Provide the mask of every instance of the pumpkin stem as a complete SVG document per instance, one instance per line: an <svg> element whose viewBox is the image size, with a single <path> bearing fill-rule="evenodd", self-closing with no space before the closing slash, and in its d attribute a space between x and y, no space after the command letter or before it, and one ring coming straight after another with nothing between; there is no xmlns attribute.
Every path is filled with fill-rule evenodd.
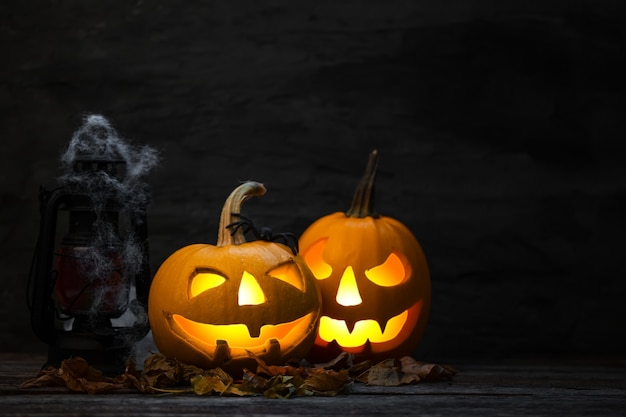
<svg viewBox="0 0 626 417"><path fill-rule="evenodd" d="M236 221L240 220L237 215L240 214L242 204L251 197L256 196L261 196L265 194L266 190L263 184L253 181L249 181L243 183L231 192L224 205L221 213L218 233L217 246L237 245L246 242L242 228L237 228L233 234L225 227L234 222L234 217L237 217Z"/></svg>
<svg viewBox="0 0 626 417"><path fill-rule="evenodd" d="M375 180L378 162L378 152L375 148L370 154L364 174L358 185L354 194L351 207L345 214L349 217L353 217L362 218L370 216L376 218L379 216L374 210L374 202Z"/></svg>

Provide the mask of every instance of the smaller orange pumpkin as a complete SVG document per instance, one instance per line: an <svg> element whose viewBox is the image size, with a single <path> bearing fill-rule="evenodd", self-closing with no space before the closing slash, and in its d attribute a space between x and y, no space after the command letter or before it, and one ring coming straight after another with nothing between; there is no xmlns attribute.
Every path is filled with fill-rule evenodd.
<svg viewBox="0 0 626 417"><path fill-rule="evenodd" d="M322 217L309 226L300 237L299 243L302 255L316 277L322 293L322 313L317 339L308 357L317 363L329 360L342 351L353 353L362 359L378 360L412 354L424 332L429 312L431 291L429 270L421 246L408 228L398 220L377 214L373 208L374 185L379 153L375 150L371 153L365 174L355 192L351 208L347 213L339 212Z"/></svg>
<svg viewBox="0 0 626 417"><path fill-rule="evenodd" d="M221 214L217 245L201 244L190 245L176 251L160 266L152 282L149 297L148 313L155 343L162 353L186 363L206 368L220 367L230 372L239 372L246 367L255 368L255 361L249 357L248 350L269 364L282 365L290 359L301 359L306 355L315 338L320 312L321 296L314 277L302 258L292 252L292 248L280 243L262 240L247 242L242 228L238 227L231 233L227 228L239 215L241 204L250 197L263 195L266 187L256 182L246 182L235 189L227 199Z"/></svg>

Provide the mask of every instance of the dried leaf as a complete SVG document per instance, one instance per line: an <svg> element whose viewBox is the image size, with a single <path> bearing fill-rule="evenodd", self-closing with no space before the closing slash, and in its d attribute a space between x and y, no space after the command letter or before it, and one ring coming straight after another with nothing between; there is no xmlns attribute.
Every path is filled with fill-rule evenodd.
<svg viewBox="0 0 626 417"><path fill-rule="evenodd" d="M180 378L184 381L189 381L193 377L205 373L205 370L196 366L179 363L180 369ZM219 370L220 371L225 374L225 372L219 368L216 368L215 371Z"/></svg>
<svg viewBox="0 0 626 417"><path fill-rule="evenodd" d="M267 382L267 379L260 376L246 369L244 369L242 388L248 391L259 393L264 393Z"/></svg>
<svg viewBox="0 0 626 417"><path fill-rule="evenodd" d="M132 361L128 363L124 373L116 378L109 378L90 366L84 359L78 357L65 360L58 369L49 367L41 371L37 376L22 383L20 388L34 388L46 386L63 386L73 391L93 394L103 393L122 388L134 388L143 393L183 393L194 392L198 395L233 395L242 396L262 394L269 398L289 398L295 396L332 396L349 392L353 379L353 375L358 375L355 380L372 385L394 386L422 381L437 381L450 379L457 371L453 367L417 361L410 357L404 357L399 360L389 359L372 366L367 361L352 366L352 356L347 354L339 356L334 360L319 367L307 368L300 366L269 366L254 354L249 352L250 357L254 358L258 365L258 374L244 369L243 378L240 384L235 382L231 376L219 368L204 370L195 366L183 364L174 359L168 358L161 354L153 354L145 360L143 371L137 370ZM351 366L338 370L331 369L345 364ZM176 385L183 385L181 389L168 388ZM268 375L269 380L259 374Z"/></svg>
<svg viewBox="0 0 626 417"><path fill-rule="evenodd" d="M169 387L177 384L181 382L182 369L180 364L177 360L168 358L161 354L153 354L144 360L144 366L143 377L149 386L158 388Z"/></svg>
<svg viewBox="0 0 626 417"><path fill-rule="evenodd" d="M241 387L241 385L237 385L233 384L233 385L229 386L223 395L245 396L252 396L259 395L258 393L244 390Z"/></svg>
<svg viewBox="0 0 626 417"><path fill-rule="evenodd" d="M258 365L257 368L257 373L261 373L269 376L284 375L291 375L289 376L300 375L305 372L304 368L300 367L295 367L287 365L283 366L267 365L264 361L251 351L246 351L251 358L255 359Z"/></svg>
<svg viewBox="0 0 626 417"><path fill-rule="evenodd" d="M198 395L210 395L214 393L222 394L229 387L233 380L227 383L218 377L217 376L203 375L197 375L192 377L190 381L194 392Z"/></svg>
<svg viewBox="0 0 626 417"><path fill-rule="evenodd" d="M365 372L359 375L356 379L369 385L386 386L395 386L423 381L438 381L450 379L457 372L452 367L417 361L411 357L406 356L397 361L394 359L389 359L381 362L373 366Z"/></svg>
<svg viewBox="0 0 626 417"><path fill-rule="evenodd" d="M367 360L353 365L348 368L349 375L352 377L358 376L370 368L371 368L372 364L370 360Z"/></svg>
<svg viewBox="0 0 626 417"><path fill-rule="evenodd" d="M290 398L293 394L297 392L300 384L296 386L301 380L294 380L294 378L299 378L295 376L280 375L276 375L271 378L267 381L266 388L263 394L266 398L276 398L283 399Z"/></svg>
<svg viewBox="0 0 626 417"><path fill-rule="evenodd" d="M23 382L19 387L24 389L57 386L65 386L65 382L57 373L57 369L52 367L47 367L44 369L42 369L36 377L29 379Z"/></svg>
<svg viewBox="0 0 626 417"><path fill-rule="evenodd" d="M69 389L76 392L84 392L92 394L109 392L127 386L116 381L115 379L106 377L99 371L89 366L86 360L80 357L75 357L69 359L63 360L59 368L48 367L44 370L34 379L26 381L20 386L23 388L29 388L47 386L64 386Z"/></svg>
<svg viewBox="0 0 626 417"><path fill-rule="evenodd" d="M150 389L152 393L167 394L181 394L193 392L193 388L184 388L178 389L168 388L170 389L152 387Z"/></svg>
<svg viewBox="0 0 626 417"><path fill-rule="evenodd" d="M340 393L349 392L348 388L351 381L347 368L337 372L333 370L327 370L320 368L313 368L308 371L308 375L301 387L304 391L309 391L316 395L329 396L334 396Z"/></svg>
<svg viewBox="0 0 626 417"><path fill-rule="evenodd" d="M140 392L145 393L151 393L153 388L149 386L147 382L143 377L142 372L136 368L134 363L130 360L127 364L124 374L120 375L115 378L116 383L126 386L130 388L134 387L136 389Z"/></svg>
<svg viewBox="0 0 626 417"><path fill-rule="evenodd" d="M81 358L73 358L76 360L68 360L62 361L59 372L64 380L68 388L74 391L92 394L110 392L124 387L124 385L117 384L113 378L104 377L102 373L88 365L87 361Z"/></svg>
<svg viewBox="0 0 626 417"><path fill-rule="evenodd" d="M193 376L190 381L194 392L198 395L210 395L214 394L242 396L259 395L258 391L251 390L246 388L245 384L234 384L233 378L228 374L218 367L214 369L208 370L203 374Z"/></svg>
<svg viewBox="0 0 626 417"><path fill-rule="evenodd" d="M371 367L367 372L366 382L368 385L385 386L397 386L401 384L401 377L399 369L395 364L395 359L387 359ZM360 376L359 380L362 380Z"/></svg>
<svg viewBox="0 0 626 417"><path fill-rule="evenodd" d="M405 376L409 376L417 381L423 380L424 381L434 381L449 380L456 374L456 370L452 367L417 361L414 358L407 356L400 358L401 367L401 371Z"/></svg>

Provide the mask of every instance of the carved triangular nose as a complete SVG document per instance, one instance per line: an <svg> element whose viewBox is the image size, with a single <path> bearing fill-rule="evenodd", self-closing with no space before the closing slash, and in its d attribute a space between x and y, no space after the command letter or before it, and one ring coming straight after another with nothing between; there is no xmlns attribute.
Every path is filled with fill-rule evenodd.
<svg viewBox="0 0 626 417"><path fill-rule="evenodd" d="M337 291L336 300L340 305L347 306L355 306L362 303L362 299L359 292L355 276L352 267L348 266L344 271Z"/></svg>
<svg viewBox="0 0 626 417"><path fill-rule="evenodd" d="M260 286L254 276L246 271L244 271L242 277L239 288L238 297L238 303L240 306L247 305L257 305L265 303L266 299L264 294Z"/></svg>

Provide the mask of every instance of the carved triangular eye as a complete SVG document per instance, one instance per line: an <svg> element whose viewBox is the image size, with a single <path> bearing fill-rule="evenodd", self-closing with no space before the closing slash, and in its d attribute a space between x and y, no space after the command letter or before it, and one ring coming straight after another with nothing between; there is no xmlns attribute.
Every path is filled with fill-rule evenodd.
<svg viewBox="0 0 626 417"><path fill-rule="evenodd" d="M317 279L320 280L330 277L332 270L332 266L325 262L322 256L328 238L324 238L319 240L308 248L303 255L305 261Z"/></svg>
<svg viewBox="0 0 626 417"><path fill-rule="evenodd" d="M396 286L404 282L409 275L406 270L405 263L401 258L401 254L397 252L392 252L388 257L383 264L374 267L365 271L366 277L375 284L386 287Z"/></svg>
<svg viewBox="0 0 626 417"><path fill-rule="evenodd" d="M273 269L268 272L268 275L275 278L287 283L293 286L299 290L303 292L305 291L304 285L304 281L300 270L296 264L292 261L280 265Z"/></svg>
<svg viewBox="0 0 626 417"><path fill-rule="evenodd" d="M219 272L207 269L196 269L194 274L191 279L190 286L190 297L195 297L203 292L221 285L226 281L226 278Z"/></svg>

